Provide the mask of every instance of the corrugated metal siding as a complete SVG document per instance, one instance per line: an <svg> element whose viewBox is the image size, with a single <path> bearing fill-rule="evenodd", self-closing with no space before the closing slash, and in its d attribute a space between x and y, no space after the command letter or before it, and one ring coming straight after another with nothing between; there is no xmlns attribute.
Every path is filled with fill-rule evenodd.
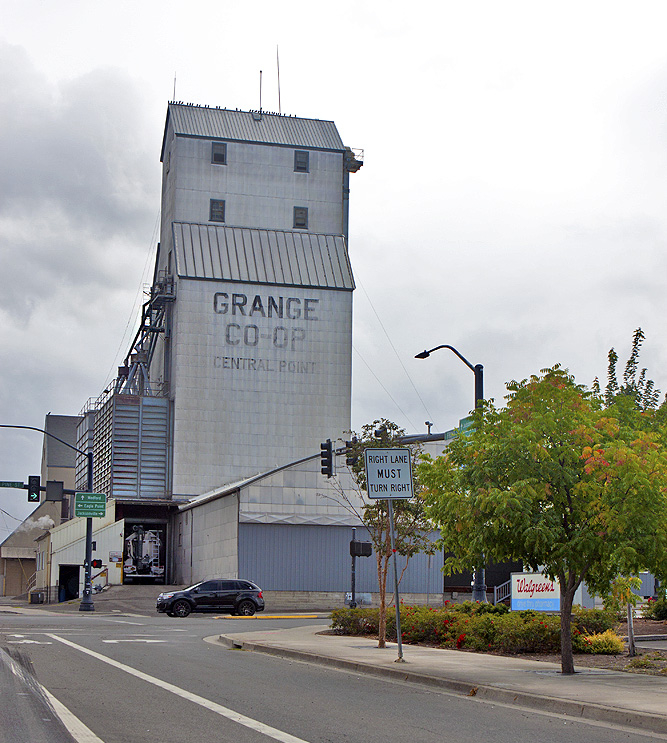
<svg viewBox="0 0 667 743"><path fill-rule="evenodd" d="M133 398L129 396L121 396L125 399L115 395L114 400L113 423L111 493L114 497L138 497L139 468L140 422L140 398Z"/></svg>
<svg viewBox="0 0 667 743"><path fill-rule="evenodd" d="M114 497L145 498L165 497L167 488L169 401L164 398L137 397L118 395L114 397L113 457L111 491Z"/></svg>
<svg viewBox="0 0 667 743"><path fill-rule="evenodd" d="M182 277L224 280L255 283L354 290L354 282L344 237L332 235L197 224L177 222L173 225L177 272Z"/></svg>
<svg viewBox="0 0 667 743"><path fill-rule="evenodd" d="M113 399L109 398L97 412L94 421L94 475L93 486L96 493L111 494L112 461L112 435L113 413Z"/></svg>
<svg viewBox="0 0 667 743"><path fill-rule="evenodd" d="M256 581L264 590L297 591L350 591L351 559L349 553L349 542L352 537L351 527L326 526L248 524L239 524L239 577ZM400 584L400 592L421 593L437 593L442 591L443 581L441 569L443 562L441 551L429 558L425 553L413 556ZM356 590L360 592L377 592L377 574L375 555L368 558L358 558L356 562ZM357 540L366 541L363 529L357 528L356 535ZM391 592L392 573L390 569L387 587ZM399 571L403 567L399 555Z"/></svg>
<svg viewBox="0 0 667 743"><path fill-rule="evenodd" d="M76 445L79 450L84 451L94 450L96 415L96 411L89 411L84 413L77 428L77 441ZM87 482L87 466L88 462L87 457L77 452L76 461L75 477L76 489L86 492L88 487ZM95 492L107 492L101 490Z"/></svg>
<svg viewBox="0 0 667 743"><path fill-rule="evenodd" d="M261 118L249 112L174 104L168 106L168 121L172 126L176 135L196 136L217 139L282 145L338 151L345 149L334 122L323 120L301 118L262 113Z"/></svg>
<svg viewBox="0 0 667 743"><path fill-rule="evenodd" d="M166 398L140 397L129 395L112 395L97 412L94 418L94 492L103 492L111 497L130 498L163 498L167 496L169 443L169 402ZM92 435L87 425L92 421L92 414L88 414L79 427L79 448ZM85 467L81 466L77 479L77 487L85 489Z"/></svg>
<svg viewBox="0 0 667 743"><path fill-rule="evenodd" d="M168 443L169 425L169 404L167 399L143 397L142 402L141 430L142 438L140 449L140 498L150 498L160 495L165 496L167 489Z"/></svg>

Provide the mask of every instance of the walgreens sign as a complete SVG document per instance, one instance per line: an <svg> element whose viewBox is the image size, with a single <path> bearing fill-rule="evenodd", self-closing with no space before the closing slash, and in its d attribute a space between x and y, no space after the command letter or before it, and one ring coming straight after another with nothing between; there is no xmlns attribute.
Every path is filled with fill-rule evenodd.
<svg viewBox="0 0 667 743"><path fill-rule="evenodd" d="M540 573L513 573L511 577L511 607L512 611L531 609L546 611L560 611L560 588L557 582Z"/></svg>

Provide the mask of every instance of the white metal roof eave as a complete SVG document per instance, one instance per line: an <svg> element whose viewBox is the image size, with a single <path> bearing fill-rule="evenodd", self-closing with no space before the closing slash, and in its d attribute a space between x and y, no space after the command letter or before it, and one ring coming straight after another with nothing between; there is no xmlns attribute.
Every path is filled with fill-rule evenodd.
<svg viewBox="0 0 667 743"><path fill-rule="evenodd" d="M178 507L179 512L190 510L198 506L228 495L238 492L243 488L247 487L278 472L292 467L310 460L316 459L320 457L320 452L300 459L258 474L249 478L229 484L223 486L200 496L196 496L190 501Z"/></svg>

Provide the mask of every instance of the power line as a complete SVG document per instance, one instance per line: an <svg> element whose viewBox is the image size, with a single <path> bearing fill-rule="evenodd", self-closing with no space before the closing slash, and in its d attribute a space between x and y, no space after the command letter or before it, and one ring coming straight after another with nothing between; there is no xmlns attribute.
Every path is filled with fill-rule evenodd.
<svg viewBox="0 0 667 743"><path fill-rule="evenodd" d="M411 377L402 361L398 352L394 345L371 300L361 280L356 277L355 278L357 282L363 291L391 347L417 396L424 408L427 414L429 420L434 420L424 401L416 387Z"/></svg>
<svg viewBox="0 0 667 743"><path fill-rule="evenodd" d="M160 210L158 210L152 234L149 248L139 284L133 303L127 323L111 365L106 377L104 387L116 376L115 371L119 357L126 347L128 336L128 331L135 320L137 315L138 309L142 304L139 300L146 282L146 276L152 255L159 226L160 214Z"/></svg>
<svg viewBox="0 0 667 743"><path fill-rule="evenodd" d="M377 376L373 370L363 357L356 347L352 346L355 352L366 366L375 379L396 406L400 412L416 432L416 427L409 417L402 409L398 403Z"/></svg>
<svg viewBox="0 0 667 743"><path fill-rule="evenodd" d="M0 512L5 515L8 516L13 519L20 522L23 520L12 515L6 511L4 509L0 508Z"/></svg>

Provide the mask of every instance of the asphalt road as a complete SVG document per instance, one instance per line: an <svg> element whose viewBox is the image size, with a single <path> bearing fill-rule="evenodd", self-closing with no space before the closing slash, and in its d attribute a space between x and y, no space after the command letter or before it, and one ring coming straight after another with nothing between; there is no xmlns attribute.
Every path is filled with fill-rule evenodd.
<svg viewBox="0 0 667 743"><path fill-rule="evenodd" d="M395 741L476 743L489 737L500 743L574 742L607 743L667 738L626 732L612 726L574 721L570 718L491 704L414 685L378 679L256 653L227 649L214 641L220 633L251 630L260 621L263 628L313 624L313 619L236 619L193 615L182 621L161 615L143 616L82 614L27 616L0 612L0 743L62 743L73 740L88 743L154 743L170 740L306 743L385 743ZM71 738L53 711L53 704L65 706L59 710L74 733Z"/></svg>

